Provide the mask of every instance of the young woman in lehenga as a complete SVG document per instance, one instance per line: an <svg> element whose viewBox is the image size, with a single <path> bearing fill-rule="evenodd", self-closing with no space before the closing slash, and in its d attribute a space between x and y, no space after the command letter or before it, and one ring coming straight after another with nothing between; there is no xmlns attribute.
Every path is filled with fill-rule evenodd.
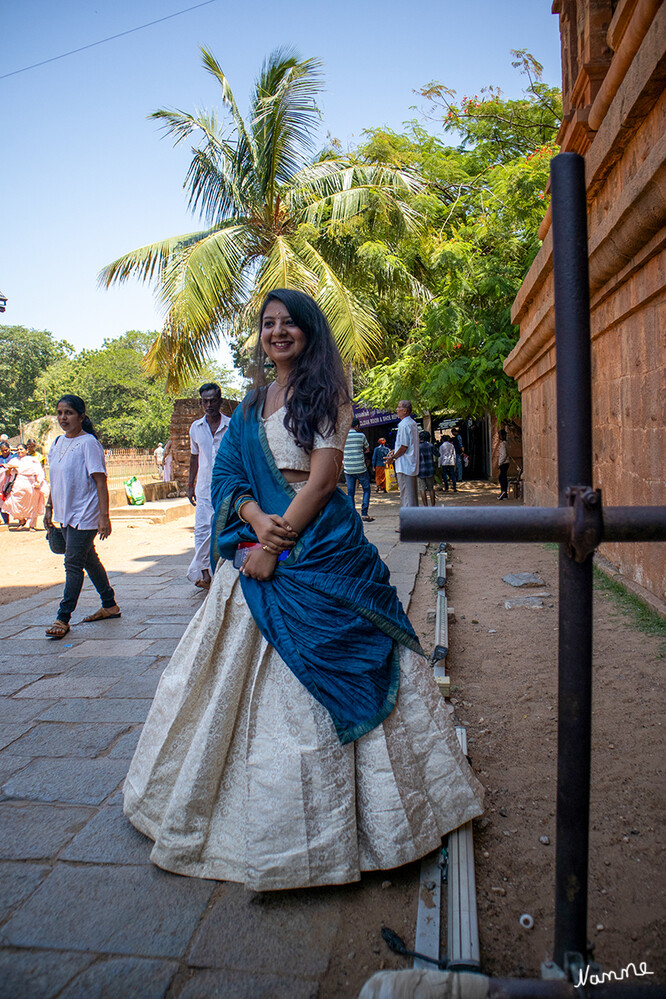
<svg viewBox="0 0 666 999"><path fill-rule="evenodd" d="M351 413L341 362L324 317L312 299L300 292L279 290L269 294L261 313L257 387L235 411L216 460L211 491L216 512L212 550L217 566L209 596L191 622L162 677L124 786L125 812L136 827L155 841L150 860L161 867L180 874L241 882L254 891L352 882L365 870L388 869L413 861L439 846L443 835L482 812L482 791L460 749L451 720L376 548L365 539L361 519L337 485ZM276 379L266 387L262 368L266 358L275 365Z"/></svg>

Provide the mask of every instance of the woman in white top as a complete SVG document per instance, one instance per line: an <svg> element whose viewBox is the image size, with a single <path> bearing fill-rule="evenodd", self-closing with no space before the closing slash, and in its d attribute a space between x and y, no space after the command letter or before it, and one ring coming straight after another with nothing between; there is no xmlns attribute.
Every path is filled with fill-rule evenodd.
<svg viewBox="0 0 666 999"><path fill-rule="evenodd" d="M366 539L361 518L337 484L352 413L340 358L323 313L311 298L297 291L278 289L268 296L261 313L255 390L237 407L218 450L210 493L216 510L211 561L217 563L209 595L190 624L161 679L124 786L124 809L131 822L154 841L150 859L162 868L185 875L236 881L258 891L358 881L361 871L398 867L439 847L442 835L482 812L481 789L465 759L430 668L375 547ZM263 376L266 359L275 366L275 379L268 385Z"/></svg>
<svg viewBox="0 0 666 999"><path fill-rule="evenodd" d="M55 623L46 630L46 636L61 639L70 631L69 621L78 601L84 578L84 570L99 593L102 607L83 621L94 621L122 616L105 570L95 550L94 542L97 533L102 541L112 533L109 515L109 500L104 452L85 409L85 403L79 396L67 394L57 402L57 419L64 433L55 440L49 452L49 466L51 491L44 515L44 525L48 530L54 521L60 524L66 542L65 561L65 589Z"/></svg>

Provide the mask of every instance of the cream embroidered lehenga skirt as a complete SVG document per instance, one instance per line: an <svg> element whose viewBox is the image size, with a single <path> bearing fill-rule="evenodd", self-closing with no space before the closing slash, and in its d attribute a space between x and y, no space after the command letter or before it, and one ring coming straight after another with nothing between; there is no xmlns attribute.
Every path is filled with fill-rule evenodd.
<svg viewBox="0 0 666 999"><path fill-rule="evenodd" d="M353 743L341 746L327 710L309 694L259 632L245 603L236 569L230 562L220 563L207 598L191 622L162 677L123 789L126 814L135 827L155 841L150 859L161 868L185 875L241 882L255 891L343 883L358 880L362 870L389 869L413 861L439 846L442 835L482 812L482 790L460 749L453 726L425 659L402 647L400 689L396 707L384 723Z"/></svg>

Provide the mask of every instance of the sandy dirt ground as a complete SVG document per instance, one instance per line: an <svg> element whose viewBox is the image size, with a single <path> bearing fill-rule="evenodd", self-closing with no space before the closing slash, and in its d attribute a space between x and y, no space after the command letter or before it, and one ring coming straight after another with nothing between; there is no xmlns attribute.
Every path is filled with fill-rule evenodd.
<svg viewBox="0 0 666 999"><path fill-rule="evenodd" d="M542 545L458 545L453 546L447 590L456 617L449 630L450 651L447 663L456 721L467 726L471 762L486 789L486 815L474 823L478 906L483 972L499 976L539 976L540 962L550 956L553 936L556 774L557 590L557 552ZM606 970L646 961L651 984L666 982L666 919L663 849L665 736L664 731L663 639L643 632L611 597L600 591L595 598L594 685L589 930L597 958ZM321 890L343 908L343 919L328 972L321 984L320 999L355 996L371 973L383 967L406 968L410 963L389 953L379 935L382 924L388 925L413 946L419 864L364 877L360 884ZM62 560L50 553L44 535L12 530L0 532L0 605L63 581ZM190 518L165 525L137 527L116 523L111 538L97 547L108 569L132 556L185 551L193 544ZM423 558L409 613L426 649L434 645L434 625L426 613L435 606L435 546ZM438 502L495 503L497 490L488 484L468 484L457 496L437 494ZM535 590L516 590L501 580L504 574L522 571L538 572L545 585ZM548 592L541 609L505 609L506 598ZM534 929L523 930L518 921L523 912L534 917ZM447 942L444 919L442 953Z"/></svg>
<svg viewBox="0 0 666 999"><path fill-rule="evenodd" d="M452 547L446 594L456 618L449 628L450 651L447 660L456 719L468 728L468 752L486 791L486 814L474 823L478 913L483 971L496 976L539 976L540 963L551 956L554 922L555 836L557 716L558 555L555 546L458 544ZM663 831L666 812L665 754L664 637L647 633L635 625L631 614L597 583L594 606L592 774L588 930L596 958L607 971L644 961L652 975L640 984L666 983L666 878L663 859ZM431 649L435 629L422 616L435 580L435 545L422 560L418 590L412 598L412 618ZM502 581L504 574L528 571L538 573L545 586L519 590ZM505 609L505 599L548 592L541 609ZM518 923L523 912L531 915L535 926L527 932ZM493 501L493 492L483 487L473 502ZM425 586L429 567L430 589Z"/></svg>

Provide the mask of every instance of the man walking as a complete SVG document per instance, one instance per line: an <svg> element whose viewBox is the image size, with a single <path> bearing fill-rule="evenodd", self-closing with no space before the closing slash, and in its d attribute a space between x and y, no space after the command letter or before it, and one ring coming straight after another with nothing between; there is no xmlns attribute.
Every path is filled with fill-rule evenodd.
<svg viewBox="0 0 666 999"><path fill-rule="evenodd" d="M419 435L419 464L418 483L422 506L428 506L427 497L430 497L431 506L435 507L434 478L437 453L436 448L432 445L430 432L422 430Z"/></svg>
<svg viewBox="0 0 666 999"><path fill-rule="evenodd" d="M371 522L375 519L369 516L370 486L369 474L365 460L365 453L369 452L369 444L366 437L360 430L360 422L358 418L354 418L344 447L343 464L348 495L355 503L355 491L357 480L363 489L363 495L361 513L362 521Z"/></svg>
<svg viewBox="0 0 666 999"><path fill-rule="evenodd" d="M412 410L412 403L407 400L402 400L397 407L397 414L400 419L396 435L395 448L387 457L387 461L394 461L401 501L401 507L418 506L417 487L417 480L419 469L419 445L418 426L411 416Z"/></svg>
<svg viewBox="0 0 666 999"><path fill-rule="evenodd" d="M450 478L453 491L457 491L455 466L456 460L456 455L453 440L450 436L444 440L440 446L439 461L442 471L444 491L448 491L448 481Z"/></svg>
<svg viewBox="0 0 666 999"><path fill-rule="evenodd" d="M389 448L387 447L385 438L379 438L378 443L373 452L372 463L372 467L375 474L376 490L377 493L387 491L386 480L386 457L389 453Z"/></svg>
<svg viewBox="0 0 666 999"><path fill-rule="evenodd" d="M219 446L230 420L220 412L222 399L220 386L213 382L202 385L199 391L204 416L190 426L190 463L187 494L190 502L196 507L194 539L196 552L187 572L188 577L198 588L207 589L211 586L210 561L209 555L213 514L210 492L213 465Z"/></svg>
<svg viewBox="0 0 666 999"><path fill-rule="evenodd" d="M157 447L153 450L153 455L157 468L160 478L161 478L163 470L164 460L164 446L162 442L159 442Z"/></svg>

